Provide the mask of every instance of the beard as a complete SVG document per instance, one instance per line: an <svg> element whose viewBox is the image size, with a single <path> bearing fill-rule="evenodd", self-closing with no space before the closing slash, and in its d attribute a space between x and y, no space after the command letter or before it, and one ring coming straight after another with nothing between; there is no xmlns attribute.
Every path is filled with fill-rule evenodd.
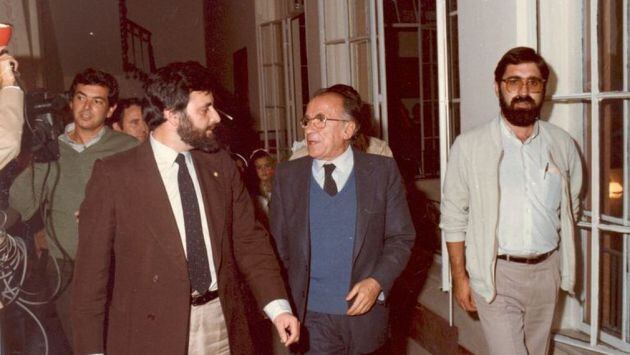
<svg viewBox="0 0 630 355"><path fill-rule="evenodd" d="M221 146L214 132L217 125L210 126L205 129L199 129L194 126L189 116L185 112L180 119L180 123L177 129L177 132L183 142L186 143L194 148L210 153L217 152L221 147Z"/></svg>
<svg viewBox="0 0 630 355"><path fill-rule="evenodd" d="M522 127L526 127L534 124L538 119L542 105L542 100L538 105L531 96L517 96L513 98L509 104L506 102L504 94L501 91L499 100L502 114L511 125ZM517 108L516 105L523 102L530 103L530 108Z"/></svg>

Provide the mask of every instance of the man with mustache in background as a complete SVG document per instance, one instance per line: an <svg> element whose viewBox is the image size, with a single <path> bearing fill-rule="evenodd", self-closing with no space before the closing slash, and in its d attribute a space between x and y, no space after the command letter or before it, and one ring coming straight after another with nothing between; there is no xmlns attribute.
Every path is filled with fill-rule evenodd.
<svg viewBox="0 0 630 355"><path fill-rule="evenodd" d="M466 311L477 311L491 354L548 354L550 333L559 287L572 294L575 282L575 225L580 207L579 197L582 184L582 169L580 157L574 142L563 129L539 119L549 73L549 69L543 58L530 48L518 47L510 50L501 58L495 70L495 91L499 99L501 113L499 117L458 137L452 146L445 179L441 212L441 227L445 234L452 272L453 292L457 302Z"/></svg>
<svg viewBox="0 0 630 355"><path fill-rule="evenodd" d="M213 94L213 81L208 70L195 62L169 64L151 75L147 83L143 113L152 130L148 140L136 148L97 162L86 190L86 197L80 211L78 252L75 270L72 317L75 334L75 354L255 354L247 323L242 281L247 282L258 305L274 324L283 343L287 346L299 340L299 322L292 314L278 263L268 237L261 225L255 222L253 206L231 156L221 149L214 135L220 120ZM143 181L143 186L138 188L137 181Z"/></svg>

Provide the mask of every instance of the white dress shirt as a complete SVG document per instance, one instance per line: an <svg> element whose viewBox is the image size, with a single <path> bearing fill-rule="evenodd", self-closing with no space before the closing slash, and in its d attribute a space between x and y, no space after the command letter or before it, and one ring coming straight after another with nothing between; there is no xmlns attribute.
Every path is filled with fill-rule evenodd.
<svg viewBox="0 0 630 355"><path fill-rule="evenodd" d="M179 153L158 141L150 133L150 142L158 168L167 192L168 197L178 228L184 251L186 255L186 239L183 210L182 208L178 182L178 174L179 166L175 161ZM206 218L202 218L202 230L207 252L212 281L209 289L213 291L218 289L217 278L211 246L208 223ZM195 190L201 216L206 216L205 208L198 179L190 152L181 152L185 157L186 162ZM292 313L290 305L288 301L284 299L278 299L268 303L263 309L267 316L272 320L278 315L282 313Z"/></svg>
<svg viewBox="0 0 630 355"><path fill-rule="evenodd" d="M337 186L338 191L342 190L348 180L353 169L354 163L353 152L351 146L348 146L345 152L330 161L314 159L312 165L312 174L315 180L322 189L323 189L325 177L325 171L322 165L331 163L335 165L335 168L332 173L332 176Z"/></svg>
<svg viewBox="0 0 630 355"><path fill-rule="evenodd" d="M151 145L158 169L165 187L172 210L179 232L185 255L187 255L186 244L186 237L184 219L184 214L180 194L178 180L178 174L179 166L175 161L179 153L171 148L159 142L151 135L150 140ZM209 290L218 290L217 277L213 259L209 230L207 219L202 217L207 216L197 176L190 152L181 152L185 157L186 164L194 186L200 213L202 228L204 243L206 248L212 281Z"/></svg>
<svg viewBox="0 0 630 355"><path fill-rule="evenodd" d="M548 146L544 142L539 135L539 126L537 121L531 136L524 142L519 141L502 117L501 122L503 153L499 168L500 201L498 230L499 254L506 254L514 256L533 256L545 253L557 248L559 240L561 191L562 187L562 178L559 170L551 160Z"/></svg>

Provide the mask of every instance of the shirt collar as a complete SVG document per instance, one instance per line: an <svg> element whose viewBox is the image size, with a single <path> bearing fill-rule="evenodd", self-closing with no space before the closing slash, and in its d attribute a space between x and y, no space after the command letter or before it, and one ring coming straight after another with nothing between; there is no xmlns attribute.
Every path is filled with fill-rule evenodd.
<svg viewBox="0 0 630 355"><path fill-rule="evenodd" d="M75 131L75 122L70 122L72 123L67 124L64 129L64 133L59 136L59 139L75 148L75 149L80 148L80 152L81 151L97 143L105 134L110 127L103 126L99 132L96 135L86 142L80 143L75 141L70 138L70 132Z"/></svg>
<svg viewBox="0 0 630 355"><path fill-rule="evenodd" d="M515 141L521 142L516 136L511 128L506 122L506 118L501 115L500 118L500 122L501 130L504 136L512 140L517 140ZM539 133L539 124L538 120L535 121L532 133L522 144L527 144L537 137Z"/></svg>
<svg viewBox="0 0 630 355"><path fill-rule="evenodd" d="M160 142L154 137L153 133L152 131L149 137L151 146L153 151L156 162L160 171L171 168L175 163L176 158L180 153L168 146ZM185 152L181 152L185 157L188 164L192 162L191 152L187 151Z"/></svg>
<svg viewBox="0 0 630 355"><path fill-rule="evenodd" d="M323 169L323 165L326 164L331 163L335 165L335 170L342 172L348 172L352 170L353 164L353 152L350 144L344 153L329 161L317 159L314 159L314 165L318 173Z"/></svg>

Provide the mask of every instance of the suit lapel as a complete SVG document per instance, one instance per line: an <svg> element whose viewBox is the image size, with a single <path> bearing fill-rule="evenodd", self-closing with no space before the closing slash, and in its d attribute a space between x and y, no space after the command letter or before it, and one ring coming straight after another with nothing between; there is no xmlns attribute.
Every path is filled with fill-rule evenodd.
<svg viewBox="0 0 630 355"><path fill-rule="evenodd" d="M299 175L299 178L289 182L292 189L291 195L296 203L294 209L298 223L297 237L300 242L301 240L301 247L304 259L305 260L310 263L310 234L309 213L310 189L312 170L312 158L308 157L301 160L299 165L295 167L296 171L296 175L291 173L287 174L290 180L294 176Z"/></svg>
<svg viewBox="0 0 630 355"><path fill-rule="evenodd" d="M146 206L151 206L144 215L146 224L157 244L161 247L181 273L188 274L187 265L184 251L179 232L166 191L153 154L149 140L138 148L137 163L139 178L135 181L141 181L144 185L137 190L141 201L145 201Z"/></svg>
<svg viewBox="0 0 630 355"><path fill-rule="evenodd" d="M356 237L353 250L353 264L356 259L364 243L369 221L369 208L372 204L372 200L376 187L374 179L371 177L374 168L366 158L366 154L353 149L354 157L354 169L356 182L357 204Z"/></svg>
<svg viewBox="0 0 630 355"><path fill-rule="evenodd" d="M192 152L193 161L202 192L203 199L210 236L214 263L217 270L221 264L221 245L223 238L223 233L225 222L226 205L224 193L225 187L221 186L221 181L226 181L222 174L226 173L214 156L206 153L198 152Z"/></svg>

